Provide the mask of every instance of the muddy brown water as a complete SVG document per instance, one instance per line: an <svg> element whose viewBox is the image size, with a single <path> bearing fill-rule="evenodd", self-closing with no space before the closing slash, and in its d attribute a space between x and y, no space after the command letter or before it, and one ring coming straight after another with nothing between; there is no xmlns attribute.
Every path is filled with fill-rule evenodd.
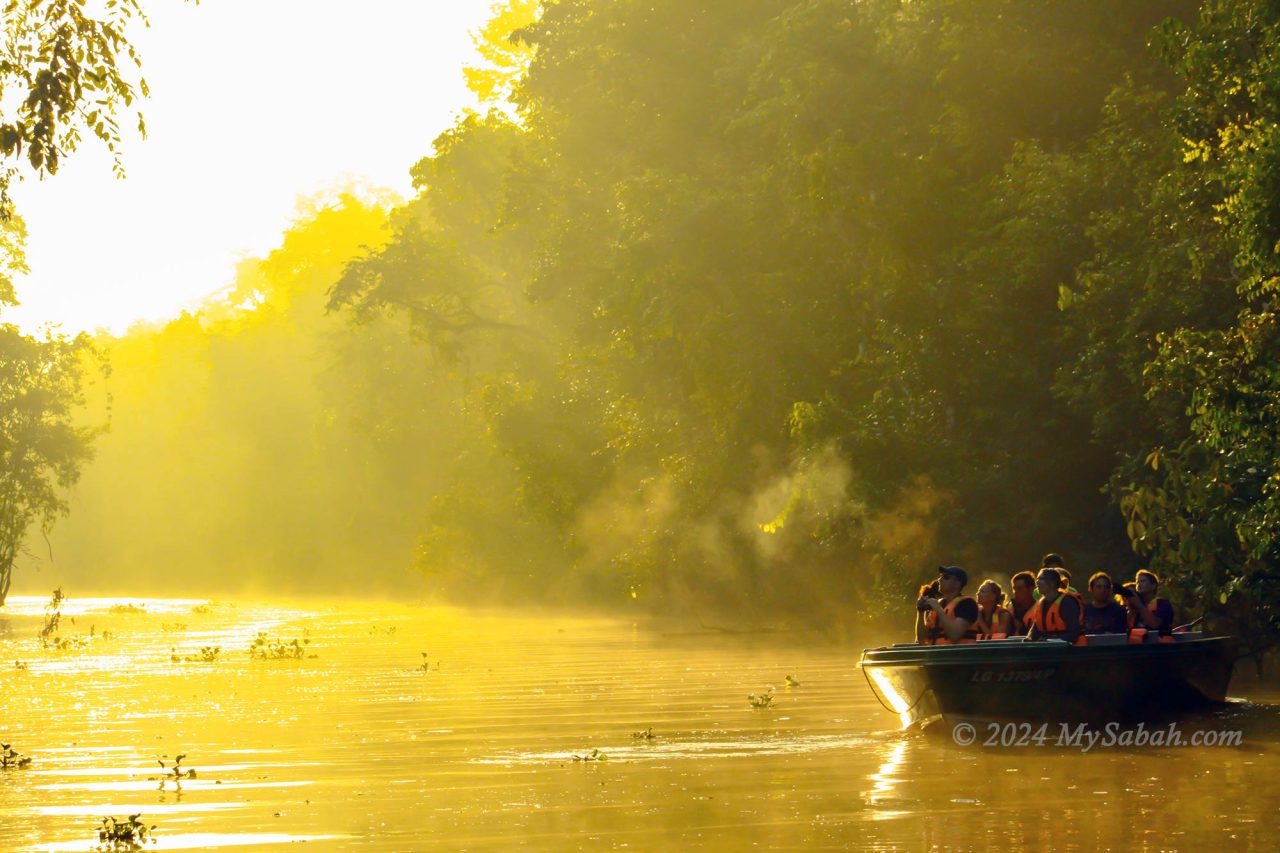
<svg viewBox="0 0 1280 853"><path fill-rule="evenodd" d="M1237 746L1064 745L1054 729L1037 743L979 745L960 747L941 726L907 734L877 703L857 666L857 650L776 636L668 636L623 621L364 603L283 606L244 601L72 599L63 608L61 636L84 638L84 647L48 651L38 641L45 599L14 596L0 614L0 740L32 760L28 767L0 770L0 850L85 851L95 848L100 819L137 814L156 830L146 849L277 849L413 851L718 850L1125 849L1276 849L1273 819L1280 801L1280 712L1258 688L1248 700L1177 723L1184 737L1242 732ZM305 649L303 659L259 660L248 654L258 632ZM179 753L196 778L173 779L168 768ZM765 707L752 707L748 694L773 696ZM199 660L205 647L220 649L213 661Z"/></svg>

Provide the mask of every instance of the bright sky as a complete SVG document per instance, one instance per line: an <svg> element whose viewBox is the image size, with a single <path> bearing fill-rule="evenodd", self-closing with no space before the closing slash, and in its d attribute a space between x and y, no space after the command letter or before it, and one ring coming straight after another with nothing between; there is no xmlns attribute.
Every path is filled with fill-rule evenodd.
<svg viewBox="0 0 1280 853"><path fill-rule="evenodd" d="M141 104L149 136L141 141L130 117L124 116L126 180L113 179L109 155L97 141L87 140L55 177L42 181L29 177L12 193L30 231L27 252L31 273L17 282L20 305L0 317L31 331L48 322L69 333L104 327L122 333L133 321L169 319L230 283L237 260L271 250L296 216L296 200L359 180L410 195L408 171L463 107L475 104L463 81L462 67L477 61L470 35L487 21L491 0L205 0L199 6L179 0L147 0L151 28L134 33L152 96Z"/></svg>

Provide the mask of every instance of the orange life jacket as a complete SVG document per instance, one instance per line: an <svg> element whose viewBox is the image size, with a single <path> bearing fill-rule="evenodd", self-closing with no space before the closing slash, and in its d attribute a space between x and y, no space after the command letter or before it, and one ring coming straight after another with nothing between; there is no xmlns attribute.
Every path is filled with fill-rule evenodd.
<svg viewBox="0 0 1280 853"><path fill-rule="evenodd" d="M989 622L984 618L980 606L978 618L971 629L976 631L978 639L992 639L1000 627L1003 614L1010 612L1001 605L996 605L993 611ZM1000 633L1001 638L1008 635L1005 633Z"/></svg>
<svg viewBox="0 0 1280 853"><path fill-rule="evenodd" d="M1069 596L1075 599L1078 605L1077 614L1078 620L1082 616L1083 601L1079 594L1063 590L1046 609L1046 599L1040 598L1026 616L1028 625L1036 627L1041 634L1051 637L1067 632L1068 627L1061 613L1061 604L1064 599Z"/></svg>
<svg viewBox="0 0 1280 853"><path fill-rule="evenodd" d="M924 612L924 625L928 633L927 644L946 644L950 642L941 626L937 613L931 609ZM948 617L955 619L955 610L959 603L968 600L978 604L973 597L961 595L956 597L947 603L943 608ZM970 625L963 638L959 642L971 642L977 639L974 625Z"/></svg>
<svg viewBox="0 0 1280 853"><path fill-rule="evenodd" d="M1146 628L1145 623L1139 623L1137 609L1126 605L1128 626L1131 630L1135 628ZM1148 611L1153 613L1160 598L1156 596L1150 602L1146 604ZM1164 626L1166 631L1172 626Z"/></svg>
<svg viewBox="0 0 1280 853"><path fill-rule="evenodd" d="M1021 619L1016 609L1016 604L1011 601L1008 610L1013 620L1012 629L1015 634L1025 634L1030 626L1028 621L1030 616L1031 611L1035 605L1035 601L1022 612Z"/></svg>

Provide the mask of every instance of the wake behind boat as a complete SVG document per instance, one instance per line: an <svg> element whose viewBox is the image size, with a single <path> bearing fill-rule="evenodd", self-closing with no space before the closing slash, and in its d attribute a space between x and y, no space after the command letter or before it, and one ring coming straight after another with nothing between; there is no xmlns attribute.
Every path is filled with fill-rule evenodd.
<svg viewBox="0 0 1280 853"><path fill-rule="evenodd" d="M1021 638L984 640L956 645L901 644L864 651L860 664L871 688L884 707L898 715L904 727L939 716L951 724L964 721L1089 722L1135 721L1224 700L1237 656L1237 640L1227 637L1209 637L1200 632L1183 632L1158 640L1154 633L1135 643L1123 634L1089 635L1084 646L1053 640L1029 642Z"/></svg>

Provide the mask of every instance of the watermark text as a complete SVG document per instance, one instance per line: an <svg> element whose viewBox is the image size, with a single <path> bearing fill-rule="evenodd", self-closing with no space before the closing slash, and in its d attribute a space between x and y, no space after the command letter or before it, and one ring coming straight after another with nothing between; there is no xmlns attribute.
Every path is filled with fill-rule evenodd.
<svg viewBox="0 0 1280 853"><path fill-rule="evenodd" d="M1114 722L1098 727L1083 723L1041 723L993 722L978 724L960 722L951 729L954 742L962 746L978 745L987 748L1045 747L1080 750L1083 754L1097 748L1236 747L1243 743L1243 733L1239 731L1200 730L1185 732L1175 723L1157 727L1150 727L1141 722L1129 727Z"/></svg>

